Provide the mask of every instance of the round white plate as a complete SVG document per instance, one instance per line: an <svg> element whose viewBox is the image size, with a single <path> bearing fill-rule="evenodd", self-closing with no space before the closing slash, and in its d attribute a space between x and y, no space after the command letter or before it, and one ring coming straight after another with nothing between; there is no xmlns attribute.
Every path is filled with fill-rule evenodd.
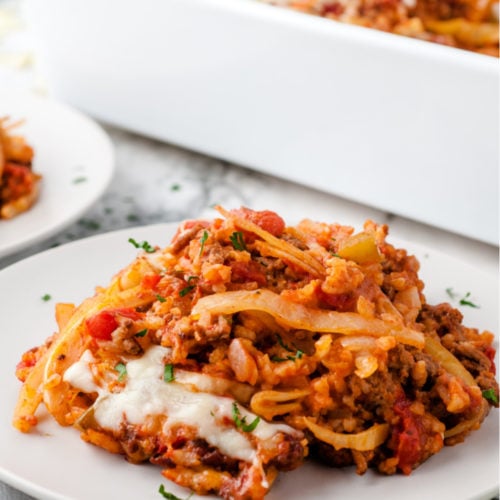
<svg viewBox="0 0 500 500"><path fill-rule="evenodd" d="M14 130L16 134L24 136L29 144L34 148L34 171L42 175L40 198L31 209L10 220L0 220L0 257L10 254L53 235L77 219L101 196L110 183L114 168L114 151L110 140L102 128L89 118L74 109L48 98L39 97L26 93L1 90L0 95L0 116L10 116L12 120L24 120L24 124Z"/></svg>
<svg viewBox="0 0 500 500"><path fill-rule="evenodd" d="M74 428L61 428L40 409L41 421L36 431L25 436L11 426L12 413L20 386L14 375L15 365L24 351L40 343L55 330L54 305L57 301L78 302L92 294L96 285L106 285L114 273L133 259L138 251L127 241L130 237L162 246L168 243L177 224L163 224L153 226L127 229L82 240L43 252L0 271L0 444L0 479L34 496L52 499L64 498L105 500L109 498L159 500L158 488L163 482L166 490L186 499L189 493L162 478L160 468L149 464L131 465L122 458L83 442ZM388 500L404 498L408 500L435 499L443 500L490 499L498 488L498 412L493 410L482 427L466 439L465 443L445 449L422 465L409 476L400 475L388 477L371 472L358 477L352 468L332 469L312 463L280 476L267 497L271 500L284 499L293 500L337 498L345 500L367 498L374 500ZM497 278L433 250L398 241L398 246L405 246L420 259L422 265L421 276L427 284L426 291L428 302L435 303L449 300L446 289L452 287L457 296L470 292L470 299L480 308L462 307L466 324L498 332L497 306L498 302ZM50 294L51 301L41 300L45 294Z"/></svg>

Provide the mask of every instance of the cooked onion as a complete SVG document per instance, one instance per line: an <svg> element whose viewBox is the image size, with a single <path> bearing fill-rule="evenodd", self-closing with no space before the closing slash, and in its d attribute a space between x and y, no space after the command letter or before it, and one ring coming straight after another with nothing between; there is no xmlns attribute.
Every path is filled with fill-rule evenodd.
<svg viewBox="0 0 500 500"><path fill-rule="evenodd" d="M254 291L241 290L215 294L203 297L196 303L192 310L192 315L197 316L204 312L208 312L212 314L232 314L243 311L252 310L262 311L271 315L281 324L291 328L328 333L336 333L348 335L362 333L376 337L394 335L400 342L422 348L424 344L424 337L422 333L391 322L385 322L379 319L366 318L356 313L331 311L308 308L301 304L291 302L279 295L266 289Z"/></svg>
<svg viewBox="0 0 500 500"><path fill-rule="evenodd" d="M354 434L337 433L330 430L315 423L308 417L304 417L303 422L316 438L331 445L337 450L344 448L353 449L359 451L367 451L372 450L384 443L389 434L389 424L376 424L364 431Z"/></svg>
<svg viewBox="0 0 500 500"><path fill-rule="evenodd" d="M261 391L255 394L251 400L251 407L252 411L268 420L270 420L277 415L282 415L300 409L300 400L309 395L311 391L308 389L296 389L283 391L271 390Z"/></svg>
<svg viewBox="0 0 500 500"><path fill-rule="evenodd" d="M424 350L440 363L443 368L449 373L460 378L469 386L477 386L477 385L473 377L470 373L451 352L442 345L439 341L432 337L426 335L425 340L425 345Z"/></svg>

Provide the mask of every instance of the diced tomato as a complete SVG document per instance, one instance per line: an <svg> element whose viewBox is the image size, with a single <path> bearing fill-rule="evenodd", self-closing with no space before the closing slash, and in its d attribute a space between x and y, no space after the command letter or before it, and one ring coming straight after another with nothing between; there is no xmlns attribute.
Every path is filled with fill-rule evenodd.
<svg viewBox="0 0 500 500"><path fill-rule="evenodd" d="M261 285L265 285L267 282L266 277L259 264L253 261L247 262L231 262L231 276L233 282L241 283L245 283L254 281Z"/></svg>
<svg viewBox="0 0 500 500"><path fill-rule="evenodd" d="M138 319L141 315L131 308L118 308L116 309L104 310L91 317L86 320L86 325L90 335L94 338L100 340L111 340L111 336L113 332L118 326L118 322L115 316L122 316L134 320Z"/></svg>
<svg viewBox="0 0 500 500"><path fill-rule="evenodd" d="M143 288L148 289L155 289L155 288L161 279L161 275L159 274L146 274L142 279L142 280L141 284Z"/></svg>
<svg viewBox="0 0 500 500"><path fill-rule="evenodd" d="M242 208L233 210L231 212L256 224L263 229L275 236L280 236L283 232L285 228L285 222L279 215L272 211L267 210L261 211L256 211L243 207Z"/></svg>
<svg viewBox="0 0 500 500"><path fill-rule="evenodd" d="M410 474L414 466L420 462L423 452L423 429L417 415L412 412L410 408L411 402L403 395L397 399L393 407L395 414L400 417L400 421L393 431L392 440L396 447L396 456L398 459L398 468L405 474Z"/></svg>
<svg viewBox="0 0 500 500"><path fill-rule="evenodd" d="M118 327L118 324L113 313L109 311L102 311L86 320L86 325L88 329L90 335L95 338L101 340L111 340L111 335L114 330Z"/></svg>

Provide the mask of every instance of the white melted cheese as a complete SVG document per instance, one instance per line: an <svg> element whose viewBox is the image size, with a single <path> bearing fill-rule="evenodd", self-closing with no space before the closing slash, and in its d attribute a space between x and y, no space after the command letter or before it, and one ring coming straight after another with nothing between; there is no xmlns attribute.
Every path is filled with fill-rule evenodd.
<svg viewBox="0 0 500 500"><path fill-rule="evenodd" d="M82 355L79 361L69 367L64 374L63 380L86 393L90 393L95 392L100 393L101 391L100 387L96 384L90 368L91 363L96 361L95 359L90 351L86 350Z"/></svg>
<svg viewBox="0 0 500 500"><path fill-rule="evenodd" d="M202 374L183 371L174 371L174 376L179 375L179 380L168 382L163 381L165 355L170 351L162 346L152 346L141 358L127 362L127 384L121 392L111 393L95 386L90 367L93 360L91 353L86 351L79 360L66 371L63 379L85 392L98 392L99 396L94 405L94 418L102 428L118 431L124 421L137 425L143 424L148 416L163 415L167 416L164 431L177 424L183 424L196 428L199 436L228 456L248 462L255 461L256 452L249 438L250 434L262 441L268 439L278 432L293 434L298 432L285 424L270 424L261 419L255 429L249 433L237 430L233 421L233 399L215 395L205 391L209 390L213 383L213 378ZM246 423L251 423L257 416L238 405L241 418L246 418ZM194 386L201 392L195 392L181 382Z"/></svg>

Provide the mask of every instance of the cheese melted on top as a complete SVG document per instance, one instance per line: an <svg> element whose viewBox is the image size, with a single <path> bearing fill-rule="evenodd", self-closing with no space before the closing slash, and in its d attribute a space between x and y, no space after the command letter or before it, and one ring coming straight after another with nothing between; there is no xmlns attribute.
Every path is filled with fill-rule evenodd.
<svg viewBox="0 0 500 500"><path fill-rule="evenodd" d="M165 382L163 378L165 364L164 359L170 350L161 346L151 346L141 358L130 361L126 364L127 374L127 381L123 391L116 393L112 393L97 385L92 374L91 367L94 359L90 351L85 351L78 362L74 363L64 374L64 380L85 392L98 392L98 397L94 405L94 419L104 429L118 431L124 421L137 425L143 424L148 416L166 415L165 430L177 424L183 424L196 428L199 436L228 456L248 462L253 462L256 458L256 451L250 439L250 435L259 440L267 440L278 432L296 435L297 431L285 424L271 424L261 419L254 430L248 433L236 429L233 419L233 399L204 392L210 390L212 377L198 373L180 372L179 381ZM246 424L251 423L257 416L238 405L241 419L246 418ZM196 392L182 383L184 381L197 388L201 392Z"/></svg>

